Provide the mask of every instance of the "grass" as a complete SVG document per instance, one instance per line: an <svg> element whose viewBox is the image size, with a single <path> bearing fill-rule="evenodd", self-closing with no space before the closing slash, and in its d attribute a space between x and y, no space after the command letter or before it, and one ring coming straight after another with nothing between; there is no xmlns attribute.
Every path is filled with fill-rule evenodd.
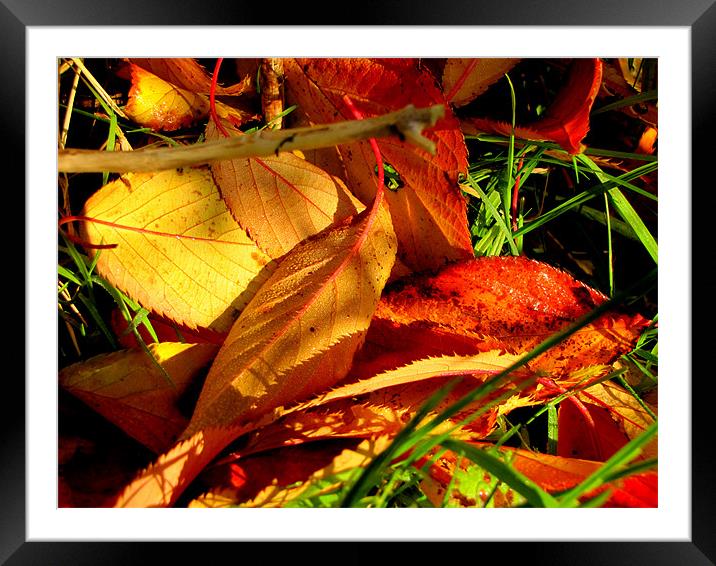
<svg viewBox="0 0 716 566"><path fill-rule="evenodd" d="M455 455L456 468L462 470L449 481L442 506L452 506L451 492L479 507L500 506L511 500L513 505L531 507L603 506L608 492L586 501L585 496L606 483L656 467L655 460L634 460L657 432L656 424L617 452L592 475L566 493L546 493L513 467L508 446L518 446L555 455L559 437L558 408L562 401L581 390L577 387L539 407L500 419L500 425L490 438L494 445L484 449L465 443L440 427L473 403L483 402L461 425L477 418L502 399L484 400L508 381L514 371L616 305L633 304L657 320L653 286L659 248L653 234L657 196L640 185L640 180L658 171L658 157L626 151L618 146L600 148L596 143L572 159L554 143L491 135L467 136L471 164L461 184L468 201L468 214L475 256L526 255L564 267L609 295L612 299L567 329L554 335L511 366L448 407L436 411L454 384L448 384L431 398L395 437L390 445L366 466L320 480L290 504L295 507L433 507L422 487L430 464L449 451ZM110 307L118 308L130 332L147 353L151 354L139 330L143 327L156 342L157 338L145 309L95 273L98 255L91 259L64 237L58 249L58 314L66 332L60 347L61 366L99 351L120 349L120 343L106 317ZM84 65L75 65L69 88L72 93L64 105L63 138L90 136L109 151L128 136L138 145L147 145L149 139L177 146L179 136L168 136L127 122L106 90ZM621 384L652 417L656 417L643 399L658 385L658 329L655 323L643 333L635 348L622 358L623 366L603 378ZM504 87L512 126L525 111L520 105L525 85L506 76ZM592 112L594 119L605 119L623 107L655 100L656 91L651 91L602 106ZM85 180L65 179L63 199L69 209L81 200ZM93 100L98 110L89 111L75 107L76 97ZM403 190L399 174L395 171L392 180L391 190ZM110 179L106 173L91 184L90 192ZM515 385L525 389L532 382Z"/></svg>

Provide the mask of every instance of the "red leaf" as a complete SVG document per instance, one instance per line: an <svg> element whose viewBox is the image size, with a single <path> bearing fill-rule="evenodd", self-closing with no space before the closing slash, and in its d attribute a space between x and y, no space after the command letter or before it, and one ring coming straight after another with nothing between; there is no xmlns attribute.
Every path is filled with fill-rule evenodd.
<svg viewBox="0 0 716 566"><path fill-rule="evenodd" d="M560 404L559 413L559 423L558 456L573 457L598 461L605 461L627 443L628 439L618 427L611 417L607 409L589 404L582 404L588 414L588 419L575 404L567 400Z"/></svg>
<svg viewBox="0 0 716 566"><path fill-rule="evenodd" d="M502 451L510 454L511 466L545 491L556 494L574 488L601 467L601 462L541 454L516 448L503 448ZM608 489L612 492L603 507L629 507L654 508L658 506L658 475L655 470L623 478L603 485L587 493L581 499L586 501ZM439 458L429 471L432 480L442 487L441 497L450 482L455 468L456 458L455 453L448 451ZM471 465L468 460L462 458L461 465L464 468ZM488 446L483 443L470 443L479 447ZM432 489L433 493L441 491Z"/></svg>
<svg viewBox="0 0 716 566"><path fill-rule="evenodd" d="M601 84L602 66L600 59L577 59L573 62L568 80L546 112L544 117L534 123L522 126L517 125L514 130L515 137L533 140L543 140L555 142L571 154L581 153L585 148L582 142L589 130L589 114ZM508 136L512 133L511 124L480 118L467 118L462 122L465 133L474 133L478 131L496 133Z"/></svg>
<svg viewBox="0 0 716 566"><path fill-rule="evenodd" d="M446 108L447 118L441 120L425 135L437 144L436 154L432 155L396 138L378 139L381 154L397 171L404 186L396 191L385 191L399 245L399 259L414 270L433 269L450 260L462 259L473 255L466 219L466 203L461 194L457 183L458 173L467 169L467 154L463 136L450 110ZM412 59L371 60L367 59L298 59L285 61L288 95L296 101L312 123L328 123L350 119L352 115L342 99L347 93L363 116L370 117L399 109L411 104L422 108L438 103L448 106L431 73ZM365 203L369 203L375 195L374 155L367 141L338 147L347 171L349 188Z"/></svg>
<svg viewBox="0 0 716 566"><path fill-rule="evenodd" d="M576 280L566 273L543 263L521 257L485 257L450 265L436 275L419 275L396 282L380 301L366 339L366 345L359 360L370 365L369 370L357 369L359 375L389 368L391 363L403 364L422 357L456 353L466 355L500 347L508 351L520 353L528 351L556 332L563 329L605 301L606 296ZM614 313L605 315L550 350L533 362L533 369L542 369L554 375L565 375L583 367L610 363L619 355L630 349L647 321L642 317Z"/></svg>

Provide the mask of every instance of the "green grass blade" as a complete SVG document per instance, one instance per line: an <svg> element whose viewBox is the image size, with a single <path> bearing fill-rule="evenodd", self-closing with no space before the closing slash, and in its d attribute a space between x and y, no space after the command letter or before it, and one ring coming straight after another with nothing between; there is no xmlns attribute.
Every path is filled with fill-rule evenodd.
<svg viewBox="0 0 716 566"><path fill-rule="evenodd" d="M500 230L504 235L513 254L514 255L518 255L518 250L513 238L511 231L505 221L500 215L487 196L477 183L473 181L472 176L468 173L467 178L469 185L478 192L484 205L492 216L498 226L500 226Z"/></svg>
<svg viewBox="0 0 716 566"><path fill-rule="evenodd" d="M508 228L511 227L511 208L513 181L514 160L515 150L515 138L514 133L516 118L516 101L514 88L508 74L505 74L510 89L511 103L511 132L509 138L507 163L505 170L505 184L502 195L504 218L505 223ZM516 247L511 246L512 255L520 255Z"/></svg>
<svg viewBox="0 0 716 566"><path fill-rule="evenodd" d="M378 478L382 469L393 459L397 456L405 440L409 438L418 425L433 409L437 404L445 398L459 381L455 380L441 388L418 410L416 414L395 437L389 446L366 466L346 493L341 503L341 507L352 507L367 494Z"/></svg>
<svg viewBox="0 0 716 566"><path fill-rule="evenodd" d="M560 502L543 490L528 478L489 452L490 449L484 450L458 440L448 438L441 443L444 447L463 455L525 497L532 507L558 507Z"/></svg>
<svg viewBox="0 0 716 566"><path fill-rule="evenodd" d="M613 110L638 104L649 101L658 100L658 90L652 90L632 96L623 99L606 105L596 109L591 112L592 116L607 112Z"/></svg>
<svg viewBox="0 0 716 566"><path fill-rule="evenodd" d="M118 347L117 343L111 331L107 326L93 302L85 297L83 294L78 294L79 299L87 310L92 318L108 341L112 347L112 348L117 349Z"/></svg>
<svg viewBox="0 0 716 566"><path fill-rule="evenodd" d="M645 248L656 264L658 264L658 246L656 241L644 223L623 194L618 188L614 187L609 189L608 194L612 203L619 214L627 224L629 224ZM588 157L583 154L577 157L592 170L603 183L606 179L600 168Z"/></svg>
<svg viewBox="0 0 716 566"><path fill-rule="evenodd" d="M83 285L82 284L79 278L76 277L75 274L68 269L62 266L58 265L58 274L66 279L79 286Z"/></svg>
<svg viewBox="0 0 716 566"><path fill-rule="evenodd" d="M649 163L612 180L608 180L586 190L562 203L539 217L539 218L513 233L515 237L520 236L532 231L572 209L577 207L602 194L609 191L622 180L630 180L656 169L656 164Z"/></svg>
<svg viewBox="0 0 716 566"><path fill-rule="evenodd" d="M547 453L553 455L557 455L557 447L559 431L557 407L554 403L547 406L548 423L547 426Z"/></svg>
<svg viewBox="0 0 716 566"><path fill-rule="evenodd" d="M658 161L658 156L598 148L590 147L585 150L583 155L591 155L597 157L604 157L620 159L628 159L640 161L651 162ZM494 135L490 134L479 134L477 135L466 135L465 138L476 140L488 143L505 144L509 143L509 138L505 136ZM566 156L568 155L558 144L551 142L532 140L516 140L517 145L524 144L528 144L544 148L548 150L554 150L561 151Z"/></svg>

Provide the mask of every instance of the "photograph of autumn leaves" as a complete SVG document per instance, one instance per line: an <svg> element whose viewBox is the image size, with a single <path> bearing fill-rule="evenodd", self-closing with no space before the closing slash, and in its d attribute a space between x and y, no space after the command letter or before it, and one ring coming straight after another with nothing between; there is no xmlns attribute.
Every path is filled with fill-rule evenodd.
<svg viewBox="0 0 716 566"><path fill-rule="evenodd" d="M656 281L657 266L658 72L656 59L598 58L376 59L336 58L230 59L58 59L58 486L60 507L514 507L657 507L658 311Z"/></svg>

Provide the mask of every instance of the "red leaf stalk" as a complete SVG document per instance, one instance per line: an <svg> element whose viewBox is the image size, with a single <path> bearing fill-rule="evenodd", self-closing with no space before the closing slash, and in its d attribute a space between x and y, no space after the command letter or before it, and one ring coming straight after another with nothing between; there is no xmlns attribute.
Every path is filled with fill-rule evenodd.
<svg viewBox="0 0 716 566"><path fill-rule="evenodd" d="M143 234L180 239L185 239L195 241L202 241L234 245L253 245L242 242L238 242L226 241L196 236L190 236L179 234L152 230L132 226L124 225L96 218L84 216L66 216L59 220L58 227L70 222L93 222L121 230L125 230ZM115 248L119 244L109 244L103 245L87 243L77 239L76 243L79 243L85 247L101 249ZM75 236L68 235L68 238L74 241Z"/></svg>
<svg viewBox="0 0 716 566"><path fill-rule="evenodd" d="M376 202L378 203L382 200L384 191L384 167L382 157L377 142L374 137L368 140L370 143L376 159L378 174L378 183L376 195ZM355 119L363 119L364 117L354 104L348 95L344 95L343 100L350 110Z"/></svg>
<svg viewBox="0 0 716 566"><path fill-rule="evenodd" d="M463 85L469 75L473 70L478 63L478 59L472 59L469 64L468 64L459 78L455 83L448 94L446 96L446 101L451 102L458 92Z"/></svg>
<svg viewBox="0 0 716 566"><path fill-rule="evenodd" d="M223 57L217 58L217 59L212 78L210 93L210 115L216 126L223 136L227 138L230 137L227 131L221 123L217 115L215 97L220 67L223 61Z"/></svg>
<svg viewBox="0 0 716 566"><path fill-rule="evenodd" d="M517 204L521 178L520 174L523 164L523 158L520 159L517 166L517 173L514 184L511 207L512 227L514 233L517 229L517 208L518 208Z"/></svg>
<svg viewBox="0 0 716 566"><path fill-rule="evenodd" d="M86 249L109 249L116 248L119 244L95 244L85 241L71 233L64 230L60 230L64 235L68 239L74 243L80 245ZM68 222L82 221L86 220L86 217L76 216L64 216L58 222L58 228L61 228L65 224L70 223Z"/></svg>

